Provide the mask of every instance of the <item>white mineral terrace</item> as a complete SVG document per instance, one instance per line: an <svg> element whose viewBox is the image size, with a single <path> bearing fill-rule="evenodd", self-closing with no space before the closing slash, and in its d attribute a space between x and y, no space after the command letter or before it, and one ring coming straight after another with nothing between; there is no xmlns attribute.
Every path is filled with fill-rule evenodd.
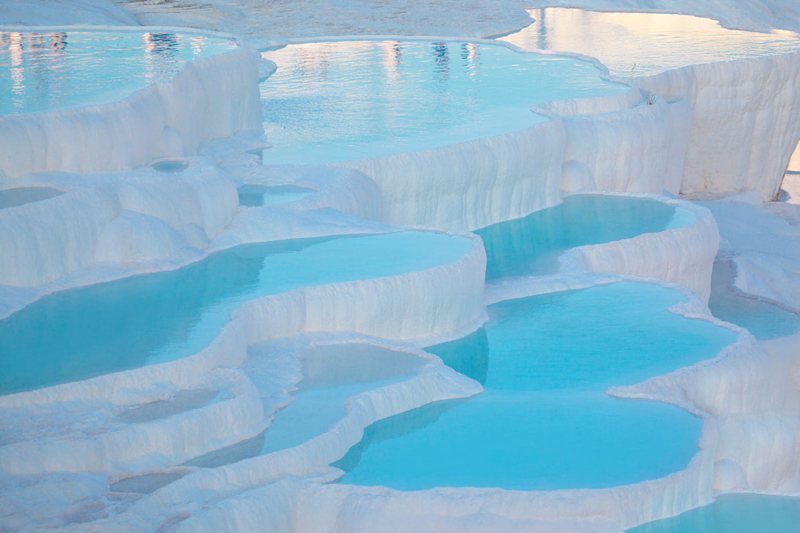
<svg viewBox="0 0 800 533"><path fill-rule="evenodd" d="M568 8L532 0L416 2L202 0L191 2L0 0L0 531L125 532L407 532L706 533L710 531L796 533L800 528L800 38L800 10L791 0L697 1L584 0Z"/></svg>

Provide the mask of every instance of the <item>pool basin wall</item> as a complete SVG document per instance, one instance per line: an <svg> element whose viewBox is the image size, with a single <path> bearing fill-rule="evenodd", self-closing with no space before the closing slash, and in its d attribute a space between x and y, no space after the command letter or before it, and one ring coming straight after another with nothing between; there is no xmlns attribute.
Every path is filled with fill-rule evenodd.
<svg viewBox="0 0 800 533"><path fill-rule="evenodd" d="M687 101L683 99L669 102L662 98L648 99L635 107L609 112L568 116L563 119L567 137L562 178L562 191L599 190L661 194L665 190L674 196L679 193L683 176L684 162L689 140L692 113Z"/></svg>
<svg viewBox="0 0 800 533"><path fill-rule="evenodd" d="M716 221L709 210L686 201L653 197L693 213L696 218L689 226L673 228L657 233L647 233L628 239L607 243L577 247L567 251L559 260L561 271L589 270L593 272L661 279L667 282L680 284L694 291L703 302L708 302L711 290L711 276L715 257L719 247L720 237Z"/></svg>
<svg viewBox="0 0 800 533"><path fill-rule="evenodd" d="M44 201L27 204L0 211L0 249L8 252L0 255L0 285L32 287L59 279L81 268L102 262L145 263L161 260L179 262L196 258L197 250L206 248L211 240L229 225L238 207L238 198L233 180L210 164L197 160L184 173L165 175L149 169L144 172L109 176L99 176L88 185Z"/></svg>
<svg viewBox="0 0 800 533"><path fill-rule="evenodd" d="M247 345L308 332L351 332L389 339L412 342L418 338L434 338L473 328L482 320L485 256L480 238L466 235L471 241L470 251L455 262L430 269L395 276L309 287L249 301L233 312L231 320L208 346L192 356L161 364L155 364L85 380L0 397L0 408L25 408L67 401L112 401L120 390L152 392L156 385L165 382L180 388L189 388L201 377L221 367L238 367L247 356ZM238 409L241 421L260 431L254 421L263 417L261 402L245 391L239 402L214 410L207 410L191 421L192 430L178 438L174 435L182 426L159 423L127 432L84 435L79 439L40 443L23 442L0 447L0 469L7 473L28 474L57 471L116 471L168 450L176 456L200 454L220 446L199 430L204 415L210 427L219 427L229 409ZM404 401L412 408L437 398L437 393L458 397L457 392L445 393L447 386L435 380L426 390L406 392ZM405 403L395 400L385 407L389 416ZM340 450L344 455L349 445Z"/></svg>
<svg viewBox="0 0 800 533"><path fill-rule="evenodd" d="M694 458L687 469L659 479L615 488L592 490L567 490L534 492L468 488L438 488L421 491L399 491L383 487L367 487L339 484L320 484L312 480L286 478L227 499L224 503L197 514L186 522L187 530L212 531L223 526L230 531L246 531L259 525L270 524L279 529L298 531L368 531L394 529L423 531L454 530L464 531L494 529L514 531L544 530L558 532L615 532L660 518L672 516L712 501L720 464L718 458L721 449L716 417L706 416L700 443L701 450ZM672 284L673 289L681 290L689 300L672 309L679 314L711 321L720 326L739 332L738 341L722 351L712 363L701 363L666 376L669 380L680 374L697 374L706 366L731 364L739 357L758 357L759 347L747 332L707 317L700 312L705 306L693 293ZM639 398L672 403L700 413L678 388L664 394L652 393L646 383L611 391L622 397ZM525 297L531 288L520 282L506 296L512 298ZM310 471L294 475L323 476L322 472ZM725 394L725 383L721 381L715 394Z"/></svg>
<svg viewBox="0 0 800 533"><path fill-rule="evenodd" d="M797 92L800 85L800 52L783 55L690 66L635 80L643 90L649 90L665 98L683 97L687 99L693 111L692 127L680 193L724 193L758 190L763 201L775 200L792 155L800 140L800 108L797 104Z"/></svg>
<svg viewBox="0 0 800 533"><path fill-rule="evenodd" d="M201 141L233 135L239 130L261 130L257 56L246 44L229 52L187 62L173 79L167 83L150 85L115 103L69 110L0 117L0 184L32 172L63 171L80 173L130 168L148 163L155 157L195 155ZM37 31L36 26L23 31Z"/></svg>
<svg viewBox="0 0 800 533"><path fill-rule="evenodd" d="M612 392L627 397L671 397L680 399L713 416L716 420L719 442L716 454L714 489L720 491L771 491L800 492L800 461L798 453L800 438L800 393L796 370L799 363L800 334L759 343L742 329L740 344L730 347L725 358L699 364L667 375L654 378L632 388L620 387Z"/></svg>

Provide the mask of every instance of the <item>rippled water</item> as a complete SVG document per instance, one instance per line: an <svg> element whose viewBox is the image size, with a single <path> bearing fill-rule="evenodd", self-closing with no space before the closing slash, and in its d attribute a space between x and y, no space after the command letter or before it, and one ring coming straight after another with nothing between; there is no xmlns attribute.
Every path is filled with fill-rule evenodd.
<svg viewBox="0 0 800 533"><path fill-rule="evenodd" d="M726 29L714 20L686 15L646 13L595 12L568 8L546 8L529 10L535 23L522 30L501 39L524 48L574 52L597 58L615 75L623 77L636 77L657 74L666 70L697 64L728 60L751 58L800 51L800 39L794 34L787 32L764 33Z"/></svg>
<svg viewBox="0 0 800 533"><path fill-rule="evenodd" d="M62 32L45 33L23 32L0 32L0 116L65 109L114 102L151 83L172 78L187 60L218 54L233 49L235 45L234 41L197 35L144 32Z"/></svg>
<svg viewBox="0 0 800 533"><path fill-rule="evenodd" d="M503 46L450 42L359 41L300 44L262 54L279 65L277 72L261 84L264 124L268 140L273 146L263 154L263 164L302 163L327 163L432 148L525 129L545 119L528 111L532 105L552 100L625 92L629 87L602 80L594 65L568 58L545 57L514 52Z"/></svg>

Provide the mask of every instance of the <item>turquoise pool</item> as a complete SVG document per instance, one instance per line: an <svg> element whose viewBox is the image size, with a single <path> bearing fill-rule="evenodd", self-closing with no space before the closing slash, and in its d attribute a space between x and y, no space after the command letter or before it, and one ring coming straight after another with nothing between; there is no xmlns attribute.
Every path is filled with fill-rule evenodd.
<svg viewBox="0 0 800 533"><path fill-rule="evenodd" d="M486 281L507 277L553 274L559 270L558 257L567 250L579 246L605 243L634 237L641 234L658 232L689 225L695 221L695 214L683 208L651 199L608 195L573 195L565 198L562 203L554 207L535 212L529 216L492 225L475 231L483 240L487 255Z"/></svg>
<svg viewBox="0 0 800 533"><path fill-rule="evenodd" d="M711 293L708 305L713 315L722 320L735 324L748 330L759 340L767 340L795 334L800 332L800 316L777 306L758 300L737 295L729 289L733 274L732 265L726 261L715 261L712 276Z"/></svg>
<svg viewBox="0 0 800 533"><path fill-rule="evenodd" d="M0 32L0 116L68 109L118 101L150 83L169 79L189 60L221 53L234 49L236 44L231 40L195 35L188 35L165 32L94 32L72 31L40 32Z"/></svg>
<svg viewBox="0 0 800 533"><path fill-rule="evenodd" d="M725 29L715 20L687 15L656 13L595 12L570 8L545 8L528 10L535 22L522 30L501 39L524 48L574 52L598 58L615 75L626 78L653 75L671 69L697 64L728 60L743 59L800 51L800 38L788 32L766 33Z"/></svg>
<svg viewBox="0 0 800 533"><path fill-rule="evenodd" d="M731 494L720 496L710 505L691 510L676 517L653 522L628 530L628 533L797 533L800 529L800 498L759 495L753 494Z"/></svg>
<svg viewBox="0 0 800 533"><path fill-rule="evenodd" d="M376 423L367 428L363 440L334 465L345 471L341 483L386 486L403 490L416 490L442 486L497 487L524 490L612 487L661 477L685 468L696 453L702 421L680 409L659 403L621 400L606 395L609 386L633 384L716 355L724 347L736 341L736 334L703 321L687 319L666 310L684 299L679 293L653 285L619 283L610 285L506 301L488 307L489 320L483 328L463 339L429 348L453 368L483 383L485 392L466 400L437 402Z"/></svg>
<svg viewBox="0 0 800 533"><path fill-rule="evenodd" d="M278 70L261 84L264 128L272 148L263 152L263 164L322 164L434 148L525 129L546 119L529 111L531 106L552 100L620 93L630 90L628 86L603 80L594 65L570 58L541 56L517 53L503 46L457 42L391 41L343 41L291 45L262 55L278 64Z"/></svg>
<svg viewBox="0 0 800 533"><path fill-rule="evenodd" d="M282 241L241 246L214 254L199 262L174 271L145 275L64 291L47 296L0 321L0 393L9 393L93 377L98 375L176 359L193 354L209 344L228 320L231 312L243 302L261 296L283 292L300 287L393 275L430 268L453 262L469 252L472 242L466 238L426 232L407 231L390 234Z"/></svg>

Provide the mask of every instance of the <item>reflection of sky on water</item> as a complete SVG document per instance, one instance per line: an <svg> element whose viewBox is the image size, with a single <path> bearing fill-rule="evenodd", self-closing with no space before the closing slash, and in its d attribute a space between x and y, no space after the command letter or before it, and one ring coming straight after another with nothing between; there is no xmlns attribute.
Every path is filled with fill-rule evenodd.
<svg viewBox="0 0 800 533"><path fill-rule="evenodd" d="M345 41L299 44L267 52L262 55L278 64L278 71L261 84L265 132L273 147L264 154L264 164L303 163L327 163L438 147L526 129L545 118L530 112L531 106L551 100L625 92L629 87L603 81L594 65L573 59L521 54L502 46L456 42Z"/></svg>
<svg viewBox="0 0 800 533"><path fill-rule="evenodd" d="M236 45L230 41L200 36L190 36L168 33L58 32L50 33L0 32L0 116L63 109L113 102L150 83L169 79L179 70L185 61L230 50Z"/></svg>
<svg viewBox="0 0 800 533"><path fill-rule="evenodd" d="M726 29L714 20L686 15L646 13L618 13L594 12L568 8L530 9L534 24L501 39L524 48L574 52L597 58L606 65L613 74L625 77L637 77L657 74L663 71L690 65L726 60L750 58L800 51L800 40L795 34L788 32L761 33Z"/></svg>

